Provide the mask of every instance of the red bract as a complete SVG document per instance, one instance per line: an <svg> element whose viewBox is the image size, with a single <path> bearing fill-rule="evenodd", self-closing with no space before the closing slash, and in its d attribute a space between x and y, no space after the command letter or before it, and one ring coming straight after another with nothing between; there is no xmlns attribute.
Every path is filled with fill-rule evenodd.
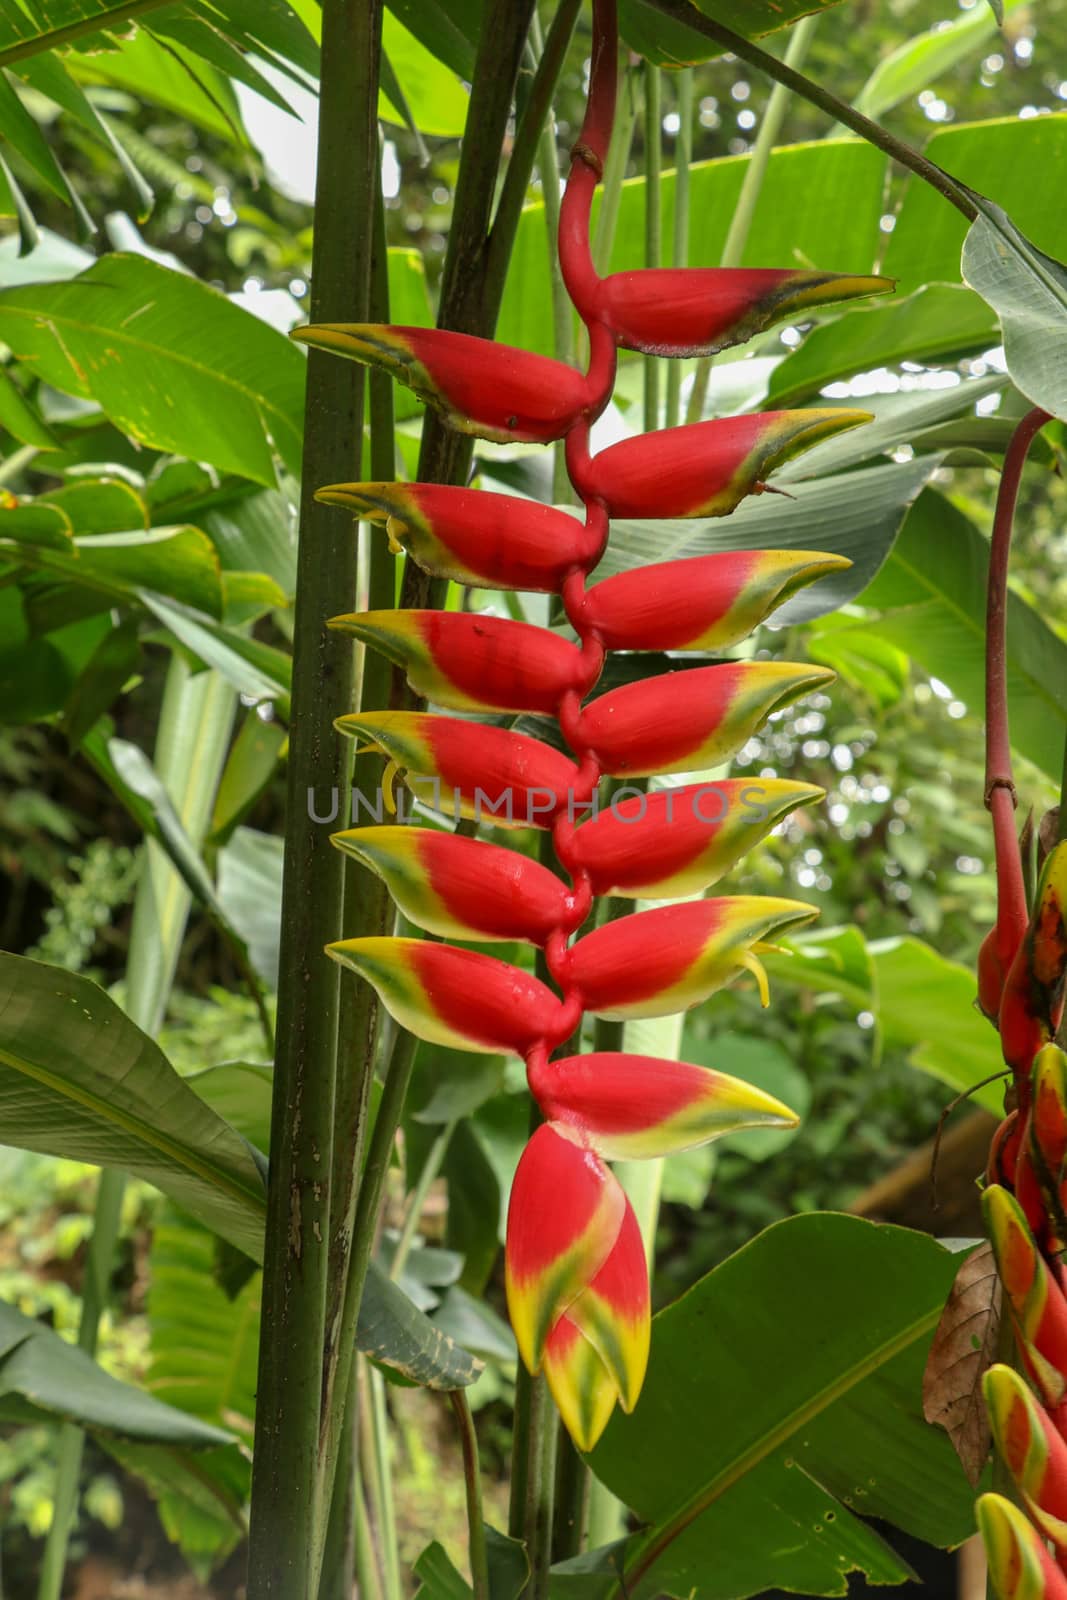
<svg viewBox="0 0 1067 1600"><path fill-rule="evenodd" d="M747 495L760 489L772 470L811 445L872 419L870 413L836 408L818 410L753 413L649 433L620 442L583 461L577 453L568 458L576 484L583 497L601 502L611 517L681 518L726 515Z"/></svg>
<svg viewBox="0 0 1067 1600"><path fill-rule="evenodd" d="M392 547L429 573L471 587L535 591L557 596L578 645L556 631L479 613L379 610L336 617L332 625L387 655L417 694L452 711L551 715L571 753L499 725L393 706L340 716L337 728L388 757L384 789L400 775L421 802L453 816L547 831L569 884L523 854L435 829L394 825L347 829L336 844L380 875L411 922L446 939L517 940L539 946L554 990L521 967L463 949L406 938L355 938L330 946L330 954L371 982L395 1018L427 1042L524 1056L530 1088L547 1117L521 1155L510 1195L506 1247L506 1296L522 1362L544 1375L578 1447L591 1450L618 1402L628 1411L637 1401L649 1352L649 1284L639 1224L606 1160L681 1151L742 1126L791 1126L796 1117L776 1099L722 1072L626 1052L582 1053L582 1013L628 1019L687 1009L746 971L767 991L759 955L768 939L811 919L814 909L791 900L736 895L639 912L574 938L598 895L698 895L792 810L823 795L814 785L763 779L694 783L675 791L621 793L598 815L600 778L703 771L728 759L773 713L834 677L825 668L759 658L693 667L589 697L607 651L719 651L736 645L800 588L848 567L838 554L804 550L733 550L641 568L586 586L609 541L609 517L724 516L796 452L868 419L866 413L835 408L740 415L630 439L590 456L590 428L612 396L618 345L678 355L718 349L828 300L884 291L886 281L787 269L653 271L599 276L590 254L590 205L610 143L618 51L613 0L595 0L590 95L561 206L559 253L562 278L586 329L587 371L449 331L375 325L312 327L297 337L391 372L463 430L500 440L565 441L568 472L582 504L580 517L517 497L429 483L342 483L318 490L318 498L385 526Z"/></svg>
<svg viewBox="0 0 1067 1600"><path fill-rule="evenodd" d="M581 414L591 409L587 378L560 362L465 334L417 327L370 324L321 324L296 328L292 336L312 347L329 350L387 372L448 418L451 424L462 431L498 441L547 442L563 437Z"/></svg>
<svg viewBox="0 0 1067 1600"><path fill-rule="evenodd" d="M886 278L747 268L665 268L615 273L598 282L593 297L593 311L612 331L621 347L666 356L692 356L709 354L743 342L782 318L805 313L816 305L891 291L895 284Z"/></svg>

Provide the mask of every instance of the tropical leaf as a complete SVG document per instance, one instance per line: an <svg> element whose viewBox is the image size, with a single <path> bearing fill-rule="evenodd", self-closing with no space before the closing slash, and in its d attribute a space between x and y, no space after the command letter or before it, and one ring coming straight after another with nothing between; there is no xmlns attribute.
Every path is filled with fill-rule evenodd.
<svg viewBox="0 0 1067 1600"><path fill-rule="evenodd" d="M641 0L622 0L620 7L620 30L624 39L634 51L661 65L676 66L701 62L722 54L725 47L717 46L705 36L667 17ZM786 26L807 14L829 9L841 0L694 0L695 8L713 20L748 38L758 38Z"/></svg>
<svg viewBox="0 0 1067 1600"><path fill-rule="evenodd" d="M29 370L63 392L97 402L107 416L143 445L176 452L272 486L276 479L276 454L290 471L299 473L305 362L294 345L282 335L191 276L167 269L140 255L116 253L107 256L69 282L27 285L0 292L0 336Z"/></svg>
<svg viewBox="0 0 1067 1600"><path fill-rule="evenodd" d="M961 1541L972 1529L971 1491L944 1435L922 1421L920 1394L925 1355L960 1257L926 1236L841 1215L808 1213L771 1226L653 1320L651 1365L640 1403L630 1418L617 1414L590 1461L598 1477L651 1527L627 1547L625 1592L635 1599L698 1592L702 1600L733 1600L784 1584L809 1594L841 1594L847 1571L858 1568L877 1583L902 1582L909 1570L863 1518L877 1517L935 1544ZM715 1427L693 1427L693 1417L715 1417Z"/></svg>
<svg viewBox="0 0 1067 1600"><path fill-rule="evenodd" d="M1004 0L998 16L984 6L978 6L964 15L930 29L906 41L880 60L854 101L855 108L869 117L878 118L901 102L925 89L980 49L997 31L1005 16L1027 0Z"/></svg>

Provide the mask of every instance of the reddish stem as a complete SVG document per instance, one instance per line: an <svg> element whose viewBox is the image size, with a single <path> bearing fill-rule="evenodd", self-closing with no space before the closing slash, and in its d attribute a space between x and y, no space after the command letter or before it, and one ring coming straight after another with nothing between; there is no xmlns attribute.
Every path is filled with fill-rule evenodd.
<svg viewBox="0 0 1067 1600"><path fill-rule="evenodd" d="M998 898L996 952L1005 973L1010 965L1025 933L1028 917L1022 862L1014 825L1016 799L1011 756L1007 694L1006 624L1007 620L1007 580L1014 518L1024 463L1035 436L1051 418L1047 412L1035 407L1022 418L1014 432L1006 455L999 486L992 535L988 577L986 629L986 742L985 803L991 814L994 838Z"/></svg>

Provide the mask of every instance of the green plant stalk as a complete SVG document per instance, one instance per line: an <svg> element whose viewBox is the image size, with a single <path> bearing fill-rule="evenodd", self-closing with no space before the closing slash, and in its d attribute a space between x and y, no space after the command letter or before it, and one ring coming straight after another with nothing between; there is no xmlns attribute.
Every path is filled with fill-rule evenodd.
<svg viewBox="0 0 1067 1600"><path fill-rule="evenodd" d="M417 1181L409 1195L404 1219L391 1264L390 1275L397 1282L402 1275L412 1248L429 1190L439 1172L458 1121L453 1119L441 1127L428 1152Z"/></svg>
<svg viewBox="0 0 1067 1600"><path fill-rule="evenodd" d="M335 1085L334 1134L331 1162L330 1245L326 1302L320 1433L334 1404L346 1404L338 1395L350 1388L354 1346L340 1343L340 1323L349 1268L369 1097L374 1074L381 1017L377 993L370 984L348 980L341 982L338 1033L338 1071ZM347 856L344 860L343 928L346 937L389 934L393 921L392 901L382 880ZM394 397L392 381L384 373L368 373L371 478L387 482L395 477ZM380 529L365 523L368 609L390 609L395 597L395 562ZM375 199L369 299L371 318L377 322L389 322L388 259L379 167L375 177ZM355 658L360 664L358 705L363 711L388 707L392 674L387 660L362 646ZM354 770L351 794L354 803L363 796L371 808L380 789L385 764L381 758L364 753ZM339 1502L327 1472L319 1493L331 1519L339 1511Z"/></svg>
<svg viewBox="0 0 1067 1600"><path fill-rule="evenodd" d="M679 128L677 138L672 253L672 265L677 268L688 266L689 246L690 169L692 160L694 97L692 68L685 68L676 75ZM665 426L669 428L678 425L680 418L681 363L675 359L667 364Z"/></svg>
<svg viewBox="0 0 1067 1600"><path fill-rule="evenodd" d="M357 1471L356 1431L357 1405L354 1360L349 1365L346 1414L333 1489L319 1590L318 1600L351 1600L356 1574L356 1539L357 1521L356 1498L361 1492Z"/></svg>
<svg viewBox="0 0 1067 1600"><path fill-rule="evenodd" d="M740 265L751 227L770 156L776 143L787 111L791 90L779 80L772 89L762 123L753 146L719 264L726 269ZM793 28L783 62L790 70L799 68L805 58L818 21L818 14L803 17ZM709 356L700 359L696 367L686 417L688 423L699 421L703 414L713 359Z"/></svg>
<svg viewBox="0 0 1067 1600"><path fill-rule="evenodd" d="M686 0L647 0L647 4L664 15L691 28L816 106L878 148L926 182L946 199L970 221L976 220L977 209L964 188L949 175L908 144L815 82L737 33L704 15Z"/></svg>
<svg viewBox="0 0 1067 1600"><path fill-rule="evenodd" d="M661 266L662 250L662 201L661 188L662 152L661 74L658 67L646 62L644 70L645 80L645 268L655 268ZM646 433L659 427L660 394L660 360L654 354L643 357L643 428Z"/></svg>
<svg viewBox="0 0 1067 1600"><path fill-rule="evenodd" d="M381 1578L376 1559L371 1527L360 1477L357 1471L355 1489L355 1521L354 1540L355 1568L359 1600L384 1600Z"/></svg>
<svg viewBox="0 0 1067 1600"><path fill-rule="evenodd" d="M368 1410L371 1440L371 1468L373 1473L379 1516L380 1545L387 1600L404 1600L401 1582L391 1466L389 1459L388 1419L385 1398L385 1381L381 1373L368 1364Z"/></svg>
<svg viewBox="0 0 1067 1600"><path fill-rule="evenodd" d="M236 693L216 672L204 671L194 676L180 655L171 658L166 678L154 757L156 768L190 837L199 848L206 837L229 743L236 707ZM126 978L125 1008L133 1021L154 1037L162 1023L191 903L191 893L158 844L145 841L143 866L134 904ZM90 1356L95 1354L119 1237L126 1182L124 1173L105 1168L100 1175L85 1271L77 1345ZM69 1424L60 1429L53 1517L42 1558L37 1600L60 1600L70 1534L76 1513L84 1440L83 1431Z"/></svg>
<svg viewBox="0 0 1067 1600"><path fill-rule="evenodd" d="M479 1467L477 1439L469 1399L465 1389L449 1391L448 1397L460 1430L465 1485L468 1526L468 1543L474 1600L490 1600L488 1559Z"/></svg>
<svg viewBox="0 0 1067 1600"><path fill-rule="evenodd" d="M620 94L600 192L600 202L593 231L592 253L597 272L602 275L608 272L616 232L622 189L630 154L639 108L636 87L638 80L635 74L627 72L622 77Z"/></svg>
<svg viewBox="0 0 1067 1600"><path fill-rule="evenodd" d="M518 213L514 214L510 238L502 224L492 245L497 277L490 281L488 270L492 213L518 70L535 0L486 0L455 190L453 213L442 276L437 323L439 327L491 338L496 324ZM469 475L474 440L448 427L433 410L424 417L417 475L419 481L464 483ZM401 606L413 608L442 608L447 587L446 580L432 579L408 562L401 592ZM532 167L536 140L525 147ZM397 674L398 693L403 674Z"/></svg>
<svg viewBox="0 0 1067 1600"><path fill-rule="evenodd" d="M587 1522L592 1478L589 1469L561 1423L557 1443L555 1507L551 1558L553 1565L581 1553Z"/></svg>
<svg viewBox="0 0 1067 1600"><path fill-rule="evenodd" d="M338 708L352 701L353 653L348 641L325 630L326 620L356 595L356 545L349 516L314 500L318 485L360 477L364 387L364 370L320 351L309 352L294 630L292 715L272 1132L248 1570L248 1600L313 1600L324 1510L321 1495L320 1422L330 1236L330 1183L339 1003L339 970L321 951L342 932L343 859L308 813L307 787L337 788L342 808L348 807L350 755L331 725ZM377 96L382 0L325 0L323 23L311 316L314 321L366 321L373 231L366 227L377 188Z"/></svg>

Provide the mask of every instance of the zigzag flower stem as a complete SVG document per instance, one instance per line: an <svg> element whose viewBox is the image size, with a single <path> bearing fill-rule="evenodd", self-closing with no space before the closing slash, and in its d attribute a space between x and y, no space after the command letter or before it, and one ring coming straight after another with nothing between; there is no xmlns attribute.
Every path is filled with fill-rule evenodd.
<svg viewBox="0 0 1067 1600"><path fill-rule="evenodd" d="M427 483L332 484L319 497L384 525L392 546L430 574L472 587L558 595L576 640L518 621L472 612L374 611L333 621L404 668L411 688L444 711L363 711L338 718L338 729L382 753L414 794L457 818L549 830L566 882L539 862L492 841L401 823L345 830L334 841L380 874L409 921L447 941L521 941L543 950L551 987L523 968L456 945L409 938L352 938L328 952L374 985L393 1016L421 1039L470 1051L514 1053L525 1061L530 1090L546 1119L529 1140L515 1175L507 1223L506 1294L520 1354L531 1373L543 1370L566 1427L582 1451L592 1449L617 1403L631 1410L641 1390L650 1342L649 1282L639 1228L609 1161L677 1152L741 1127L796 1121L783 1104L732 1077L689 1064L610 1052L553 1057L589 1014L618 1020L687 1010L747 969L767 989L758 955L762 942L813 917L812 907L790 900L730 895L636 913L575 939L597 895L663 899L704 892L791 810L822 796L815 786L778 780L616 794L609 809L598 809L599 781L699 771L728 759L770 714L834 676L821 668L789 662L721 660L591 695L611 651L726 652L800 587L848 565L840 556L798 550L736 551L654 565L589 585L610 536L611 517L724 516L796 451L867 419L866 413L834 409L744 415L646 434L593 454L590 433L613 393L618 349L692 357L737 343L785 315L890 287L884 280L785 270L654 269L599 276L590 253L590 208L608 150L615 108L617 42L614 0L596 0L589 103L560 210L559 252L563 283L589 334L587 371L462 334L414 327L325 325L298 330L303 341L391 372L460 430L495 441L565 442L566 465L583 517L511 496ZM523 713L554 720L568 750L468 715Z"/></svg>

